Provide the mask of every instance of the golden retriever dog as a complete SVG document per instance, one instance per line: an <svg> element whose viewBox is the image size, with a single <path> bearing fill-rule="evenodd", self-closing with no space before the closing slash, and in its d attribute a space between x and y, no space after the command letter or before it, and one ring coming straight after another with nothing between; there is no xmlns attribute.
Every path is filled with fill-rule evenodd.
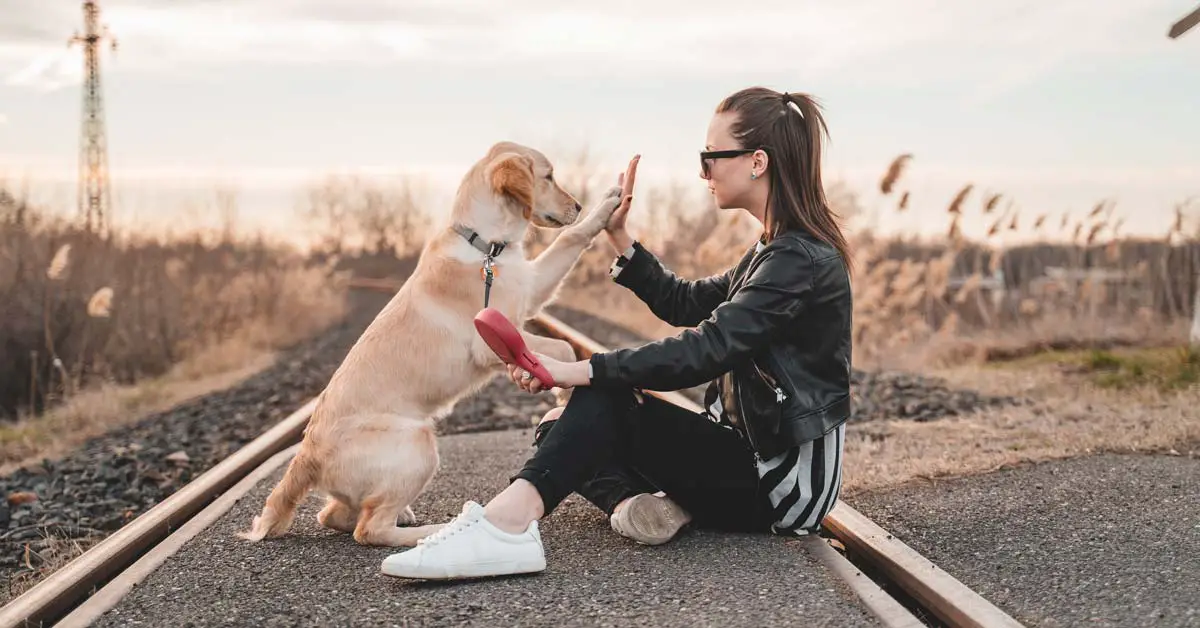
<svg viewBox="0 0 1200 628"><path fill-rule="evenodd" d="M474 329L473 318L484 307L486 251L495 252L490 243L506 243L494 260L489 302L518 326L539 312L620 203L620 187L614 187L580 220L581 205L554 180L551 162L539 151L508 141L495 144L463 177L454 200L450 224L426 242L413 273L356 342L319 397L297 452L249 530L238 535L252 541L282 535L290 528L297 506L312 489L324 493L328 500L316 519L325 527L354 534L354 539L364 545L411 546L445 524L399 527L417 522L411 506L440 468L434 421L446 414L458 400L477 391L505 368ZM521 241L530 224L563 229L551 245L535 259L527 259ZM560 360L576 359L568 342L522 332L530 349Z"/></svg>

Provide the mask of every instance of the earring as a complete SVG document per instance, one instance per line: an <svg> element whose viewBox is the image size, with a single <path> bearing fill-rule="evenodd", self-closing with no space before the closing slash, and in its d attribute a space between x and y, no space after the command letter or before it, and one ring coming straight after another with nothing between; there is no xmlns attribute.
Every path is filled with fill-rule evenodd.
<svg viewBox="0 0 1200 628"><path fill-rule="evenodd" d="M753 170L750 177L752 180L757 178L757 175Z"/></svg>

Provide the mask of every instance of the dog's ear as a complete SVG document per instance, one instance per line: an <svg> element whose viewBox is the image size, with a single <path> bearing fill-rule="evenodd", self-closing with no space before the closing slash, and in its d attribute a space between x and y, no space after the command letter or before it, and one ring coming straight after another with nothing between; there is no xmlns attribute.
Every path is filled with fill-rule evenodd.
<svg viewBox="0 0 1200 628"><path fill-rule="evenodd" d="M517 153L507 152L497 156L488 165L485 173L495 193L509 196L523 208L524 215L527 220L532 213L534 187L533 162L529 157Z"/></svg>

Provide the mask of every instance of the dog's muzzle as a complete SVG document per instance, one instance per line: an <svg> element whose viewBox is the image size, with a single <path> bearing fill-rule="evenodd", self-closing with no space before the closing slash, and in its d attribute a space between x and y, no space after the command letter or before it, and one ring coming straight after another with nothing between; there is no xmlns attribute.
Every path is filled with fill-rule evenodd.
<svg viewBox="0 0 1200 628"><path fill-rule="evenodd" d="M556 227L562 227L569 223L561 221L553 216L547 214L543 214L542 218L544 221L553 225Z"/></svg>

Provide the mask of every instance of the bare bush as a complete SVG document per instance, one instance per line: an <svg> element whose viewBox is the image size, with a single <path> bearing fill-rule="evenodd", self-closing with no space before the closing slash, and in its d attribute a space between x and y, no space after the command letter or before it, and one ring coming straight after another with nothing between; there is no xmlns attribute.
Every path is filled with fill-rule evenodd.
<svg viewBox="0 0 1200 628"><path fill-rule="evenodd" d="M424 192L415 179L403 178L391 187L369 181L359 176L332 175L314 183L308 188L298 213L317 233L315 244L319 250L329 254L362 254L401 258L419 251L427 237L432 223L431 217L424 209Z"/></svg>
<svg viewBox="0 0 1200 628"><path fill-rule="evenodd" d="M0 418L34 415L81 392L92 383L129 384L164 373L182 360L233 338L265 350L293 343L333 323L343 312L342 287L326 266L310 260L291 247L267 242L262 238L236 238L237 204L233 192L218 190L216 204L223 223L214 235L197 232L166 239L121 232L104 239L86 232L0 185L0 340L5 359L0 362Z"/></svg>

